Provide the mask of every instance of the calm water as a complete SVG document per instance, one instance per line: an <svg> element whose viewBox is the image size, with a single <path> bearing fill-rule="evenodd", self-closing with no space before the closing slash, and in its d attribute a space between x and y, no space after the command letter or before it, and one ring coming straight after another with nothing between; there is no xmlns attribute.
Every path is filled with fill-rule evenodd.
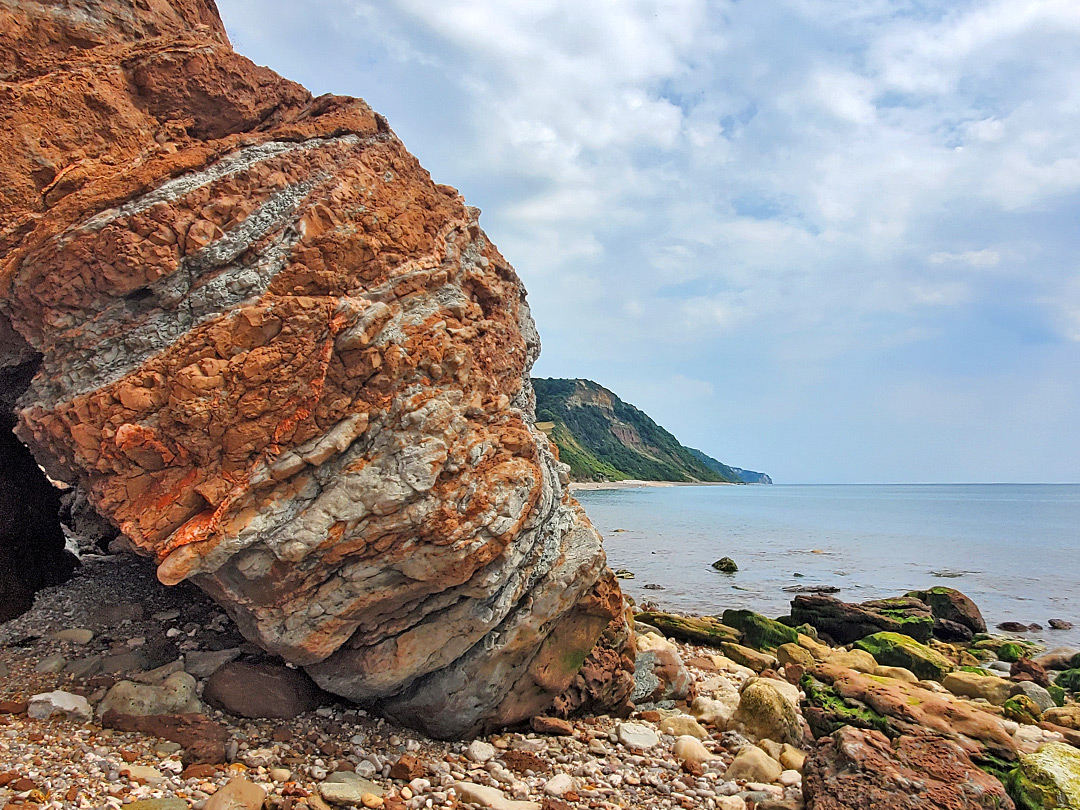
<svg viewBox="0 0 1080 810"><path fill-rule="evenodd" d="M800 485L679 487L584 491L574 493L604 537L610 566L634 571L636 578L621 583L636 600L650 599L668 609L716 613L730 607L748 607L775 617L788 612L792 594L782 591L787 586L831 585L843 589L834 596L847 601L864 601L937 585L953 586L972 597L991 626L1006 620L1045 624L1050 617L1072 621L1077 629L1028 634L1052 646L1080 646L1080 485L971 485ZM714 571L710 564L722 556L732 556L741 570L732 576ZM663 590L644 589L648 583L663 586Z"/></svg>

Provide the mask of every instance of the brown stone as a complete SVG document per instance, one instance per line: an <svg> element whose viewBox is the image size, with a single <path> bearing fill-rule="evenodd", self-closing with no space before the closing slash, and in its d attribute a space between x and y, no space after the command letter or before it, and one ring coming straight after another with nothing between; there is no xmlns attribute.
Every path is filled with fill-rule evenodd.
<svg viewBox="0 0 1080 810"><path fill-rule="evenodd" d="M232 661L221 666L209 676L203 694L203 699L211 705L238 716L253 718L292 718L323 705L327 698L311 679L302 671L277 663Z"/></svg>
<svg viewBox="0 0 1080 810"><path fill-rule="evenodd" d="M550 770L545 761L535 754L531 752L516 750L508 750L501 755L501 760L509 769L521 775L527 771L532 771L537 774L543 774Z"/></svg>
<svg viewBox="0 0 1080 810"><path fill-rule="evenodd" d="M190 764L182 771L181 776L184 779L205 779L214 776L220 769L215 765L202 763Z"/></svg>
<svg viewBox="0 0 1080 810"><path fill-rule="evenodd" d="M95 0L59 14L51 3L17 3L5 7L5 96L0 133L5 231L0 237L0 309L42 364L19 399L17 433L52 477L76 486L171 585L189 579L226 607L247 639L307 671L322 688L443 738L524 722L562 700L559 713L624 707L633 680L624 667L626 630L618 584L610 582L599 536L572 497L547 437L537 428L529 373L540 346L520 278L479 227L478 215L453 188L435 184L382 118L361 100L309 92L234 53L209 0ZM623 647L597 644L613 621L622 627ZM12 368L13 354L0 345L0 369Z"/></svg>
<svg viewBox="0 0 1080 810"><path fill-rule="evenodd" d="M426 764L414 755L407 753L403 753L396 762L391 766L390 777L393 779L408 781L426 776L428 772Z"/></svg>
<svg viewBox="0 0 1080 810"><path fill-rule="evenodd" d="M180 744L184 748L183 762L187 765L198 763L216 764L225 762L225 744L229 737L225 727L200 714L158 715L138 716L122 715L110 710L101 719L102 726L123 731L133 731L151 735Z"/></svg>
<svg viewBox="0 0 1080 810"><path fill-rule="evenodd" d="M574 733L574 726L568 721L561 718L542 716L537 716L530 719L530 726L535 733L559 736L572 736Z"/></svg>
<svg viewBox="0 0 1080 810"><path fill-rule="evenodd" d="M1000 782L974 765L960 746L944 738L902 736L892 742L880 732L847 726L820 740L804 765L803 792L807 810L1002 810L1013 810L1014 805Z"/></svg>
<svg viewBox="0 0 1080 810"><path fill-rule="evenodd" d="M1010 675L1014 680L1020 680L1022 676L1045 688L1049 687L1051 683L1047 672L1044 667L1028 658L1022 658L1011 664Z"/></svg>
<svg viewBox="0 0 1080 810"><path fill-rule="evenodd" d="M10 789L14 791L19 792L35 790L37 787L36 783L32 780L25 777L21 777L9 783Z"/></svg>
<svg viewBox="0 0 1080 810"><path fill-rule="evenodd" d="M0 714L26 714L28 707L28 701L8 701L0 701Z"/></svg>

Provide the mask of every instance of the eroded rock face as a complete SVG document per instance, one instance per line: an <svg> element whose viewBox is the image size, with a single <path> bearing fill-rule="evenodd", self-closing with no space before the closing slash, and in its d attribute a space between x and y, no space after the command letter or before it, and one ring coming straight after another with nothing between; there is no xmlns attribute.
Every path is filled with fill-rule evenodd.
<svg viewBox="0 0 1080 810"><path fill-rule="evenodd" d="M0 139L5 230L0 234L0 306L43 363L18 403L18 433L53 477L79 485L92 504L157 564L162 582L195 581L226 608L250 640L306 668L319 685L440 737L463 734L535 716L572 685L586 658L626 669L621 657L592 654L597 640L623 620L618 587L607 571L599 537L567 490L567 476L535 422L528 372L540 349L521 283L455 190L435 184L382 120L359 99L319 97L232 52L211 0L108 0L16 4L0 1L6 93ZM606 681L594 672L561 705L624 700L630 678L618 672Z"/></svg>

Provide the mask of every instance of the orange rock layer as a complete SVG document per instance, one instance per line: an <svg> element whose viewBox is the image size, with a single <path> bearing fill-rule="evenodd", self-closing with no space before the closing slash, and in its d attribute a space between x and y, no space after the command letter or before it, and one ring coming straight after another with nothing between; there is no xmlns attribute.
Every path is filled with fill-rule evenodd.
<svg viewBox="0 0 1080 810"><path fill-rule="evenodd" d="M215 596L253 642L305 667L322 686L442 737L523 720L559 699L566 712L598 698L582 688L581 663L605 661L604 701L618 704L630 687L625 658L592 649L600 637L619 638L621 595L607 571L598 535L567 491L567 475L534 422L529 370L540 348L521 282L454 189L435 184L380 117L358 98L318 97L233 53L211 0L65 0L47 3L0 1L2 64L0 310L43 361L18 407L18 433L53 477L78 484L171 584L189 578Z"/></svg>

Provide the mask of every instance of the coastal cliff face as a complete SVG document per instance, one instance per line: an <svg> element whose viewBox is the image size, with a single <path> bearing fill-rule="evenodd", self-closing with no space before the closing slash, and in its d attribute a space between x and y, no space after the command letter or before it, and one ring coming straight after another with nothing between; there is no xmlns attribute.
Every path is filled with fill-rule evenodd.
<svg viewBox="0 0 1080 810"><path fill-rule="evenodd" d="M435 184L379 116L358 99L310 94L233 52L211 0L106 0L41 3L0 0L3 73L0 264L0 311L20 337L0 342L0 367L13 366L29 344L42 363L17 405L18 433L52 478L76 484L156 567L166 585L191 579L225 607L249 639L306 669L322 687L440 737L456 736L526 719L558 701L561 710L623 701L630 689L621 593L607 569L599 537L567 490L567 474L534 424L534 397L528 374L540 346L521 282L454 189ZM583 684L604 683L601 696Z"/></svg>

